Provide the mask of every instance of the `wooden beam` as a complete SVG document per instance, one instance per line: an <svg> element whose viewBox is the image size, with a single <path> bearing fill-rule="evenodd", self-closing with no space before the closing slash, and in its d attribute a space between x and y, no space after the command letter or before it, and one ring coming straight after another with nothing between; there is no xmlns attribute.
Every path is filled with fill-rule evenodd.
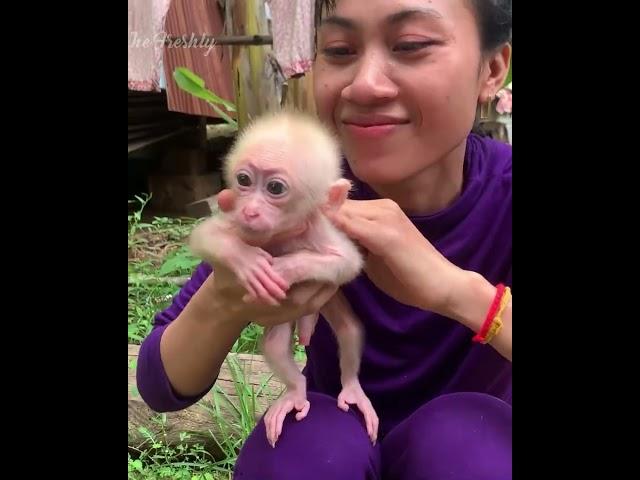
<svg viewBox="0 0 640 480"><path fill-rule="evenodd" d="M133 274L128 277L128 285L143 283L144 284L161 284L165 283L177 285L182 286L188 281L190 277L186 276L173 276L165 277L149 275Z"/></svg>
<svg viewBox="0 0 640 480"><path fill-rule="evenodd" d="M211 35L197 36L193 35L169 36L165 39L165 44L177 47L184 46L203 47L207 47L215 45L272 45L272 35L245 35L215 36Z"/></svg>
<svg viewBox="0 0 640 480"><path fill-rule="evenodd" d="M151 145L177 136L188 132L192 130L189 126L181 129L171 132L154 137L144 139L128 143L128 154L134 152L143 148Z"/></svg>
<svg viewBox="0 0 640 480"><path fill-rule="evenodd" d="M202 218L210 216L218 210L217 203L217 194L216 194L194 202L187 204L185 208L187 215L193 218Z"/></svg>
<svg viewBox="0 0 640 480"><path fill-rule="evenodd" d="M237 127L226 123L224 124L210 124L206 125L206 135L207 141L214 140L220 138L231 138L235 136L237 132Z"/></svg>

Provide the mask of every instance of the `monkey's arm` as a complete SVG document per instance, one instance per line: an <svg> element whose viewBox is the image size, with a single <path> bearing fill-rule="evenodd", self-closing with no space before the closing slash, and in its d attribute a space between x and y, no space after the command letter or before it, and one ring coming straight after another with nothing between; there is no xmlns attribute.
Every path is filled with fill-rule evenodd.
<svg viewBox="0 0 640 480"><path fill-rule="evenodd" d="M210 217L195 228L190 237L189 244L191 251L196 255L212 265L219 264L223 265L233 272L242 286L254 297L260 298L273 305L278 305L278 299L286 299L286 291L289 287L288 283L278 274L272 268L273 257L261 248L248 245L239 237L224 216Z"/></svg>
<svg viewBox="0 0 640 480"><path fill-rule="evenodd" d="M221 264L231 268L239 253L249 250L247 244L235 233L231 224L224 215L217 215L209 218L198 225L192 232L189 238L189 247L194 254L211 264ZM271 258L267 254L264 258Z"/></svg>
<svg viewBox="0 0 640 480"><path fill-rule="evenodd" d="M359 271L358 260L348 256L344 256L334 252L322 253L307 251L301 251L274 258L273 267L276 273L280 275L284 280L291 284L309 280L313 280L340 285L349 281L355 277Z"/></svg>
<svg viewBox="0 0 640 480"><path fill-rule="evenodd" d="M290 284L308 280L313 280L341 285L350 281L358 275L363 267L364 263L362 256L354 244L343 234L337 231L321 217L316 224L306 233L307 239L299 243L304 246L285 255L274 258L273 268L278 273Z"/></svg>

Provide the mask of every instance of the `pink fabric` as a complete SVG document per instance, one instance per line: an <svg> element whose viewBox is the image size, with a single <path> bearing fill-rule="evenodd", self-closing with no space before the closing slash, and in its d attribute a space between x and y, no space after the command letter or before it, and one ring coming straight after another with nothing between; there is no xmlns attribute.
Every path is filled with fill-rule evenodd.
<svg viewBox="0 0 640 480"><path fill-rule="evenodd" d="M496 107L496 111L500 114L512 114L512 88L511 83L508 86L500 90L497 94L498 101Z"/></svg>
<svg viewBox="0 0 640 480"><path fill-rule="evenodd" d="M128 32L129 36L128 57L128 90L147 91L160 91L160 75L164 42L164 21L172 0L128 0Z"/></svg>
<svg viewBox="0 0 640 480"><path fill-rule="evenodd" d="M305 74L311 67L314 53L314 0L267 0L272 16L272 30L274 55L283 73L284 77L288 79L295 75Z"/></svg>

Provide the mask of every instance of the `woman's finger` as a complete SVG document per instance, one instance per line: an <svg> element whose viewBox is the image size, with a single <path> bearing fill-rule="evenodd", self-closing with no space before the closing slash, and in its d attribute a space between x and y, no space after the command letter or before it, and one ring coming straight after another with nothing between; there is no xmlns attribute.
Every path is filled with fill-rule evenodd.
<svg viewBox="0 0 640 480"><path fill-rule="evenodd" d="M234 208L235 200L235 195L231 189L226 189L218 192L217 199L218 205L221 211L226 212L230 211Z"/></svg>
<svg viewBox="0 0 640 480"><path fill-rule="evenodd" d="M360 217L370 220L377 220L388 213L389 209L393 207L395 204L386 199L378 199L374 200L346 200L339 210L340 213L342 213L349 218Z"/></svg>
<svg viewBox="0 0 640 480"><path fill-rule="evenodd" d="M349 217L341 212L327 215L332 224L342 231L348 236L362 245L366 249L377 255L386 242L381 233L380 227L376 225L376 222L360 216Z"/></svg>

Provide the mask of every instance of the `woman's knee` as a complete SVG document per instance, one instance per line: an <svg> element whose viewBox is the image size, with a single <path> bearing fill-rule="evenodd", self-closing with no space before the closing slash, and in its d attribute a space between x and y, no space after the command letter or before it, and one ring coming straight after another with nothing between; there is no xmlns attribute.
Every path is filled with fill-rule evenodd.
<svg viewBox="0 0 640 480"><path fill-rule="evenodd" d="M380 466L379 450L371 445L360 418L352 411L345 413L337 408L337 400L330 396L309 392L308 396L311 406L307 417L300 421L295 421L294 412L288 414L284 421L282 433L273 449L267 441L264 422L260 421L243 446L237 461L234 476L235 480L272 479L284 480L306 478L311 480L328 479L371 480L378 479Z"/></svg>
<svg viewBox="0 0 640 480"><path fill-rule="evenodd" d="M478 393L456 393L441 396L424 405L389 433L382 445L383 469L388 480L413 479L431 479L446 478L450 479L505 480L511 479L512 455L512 406L494 397Z"/></svg>

